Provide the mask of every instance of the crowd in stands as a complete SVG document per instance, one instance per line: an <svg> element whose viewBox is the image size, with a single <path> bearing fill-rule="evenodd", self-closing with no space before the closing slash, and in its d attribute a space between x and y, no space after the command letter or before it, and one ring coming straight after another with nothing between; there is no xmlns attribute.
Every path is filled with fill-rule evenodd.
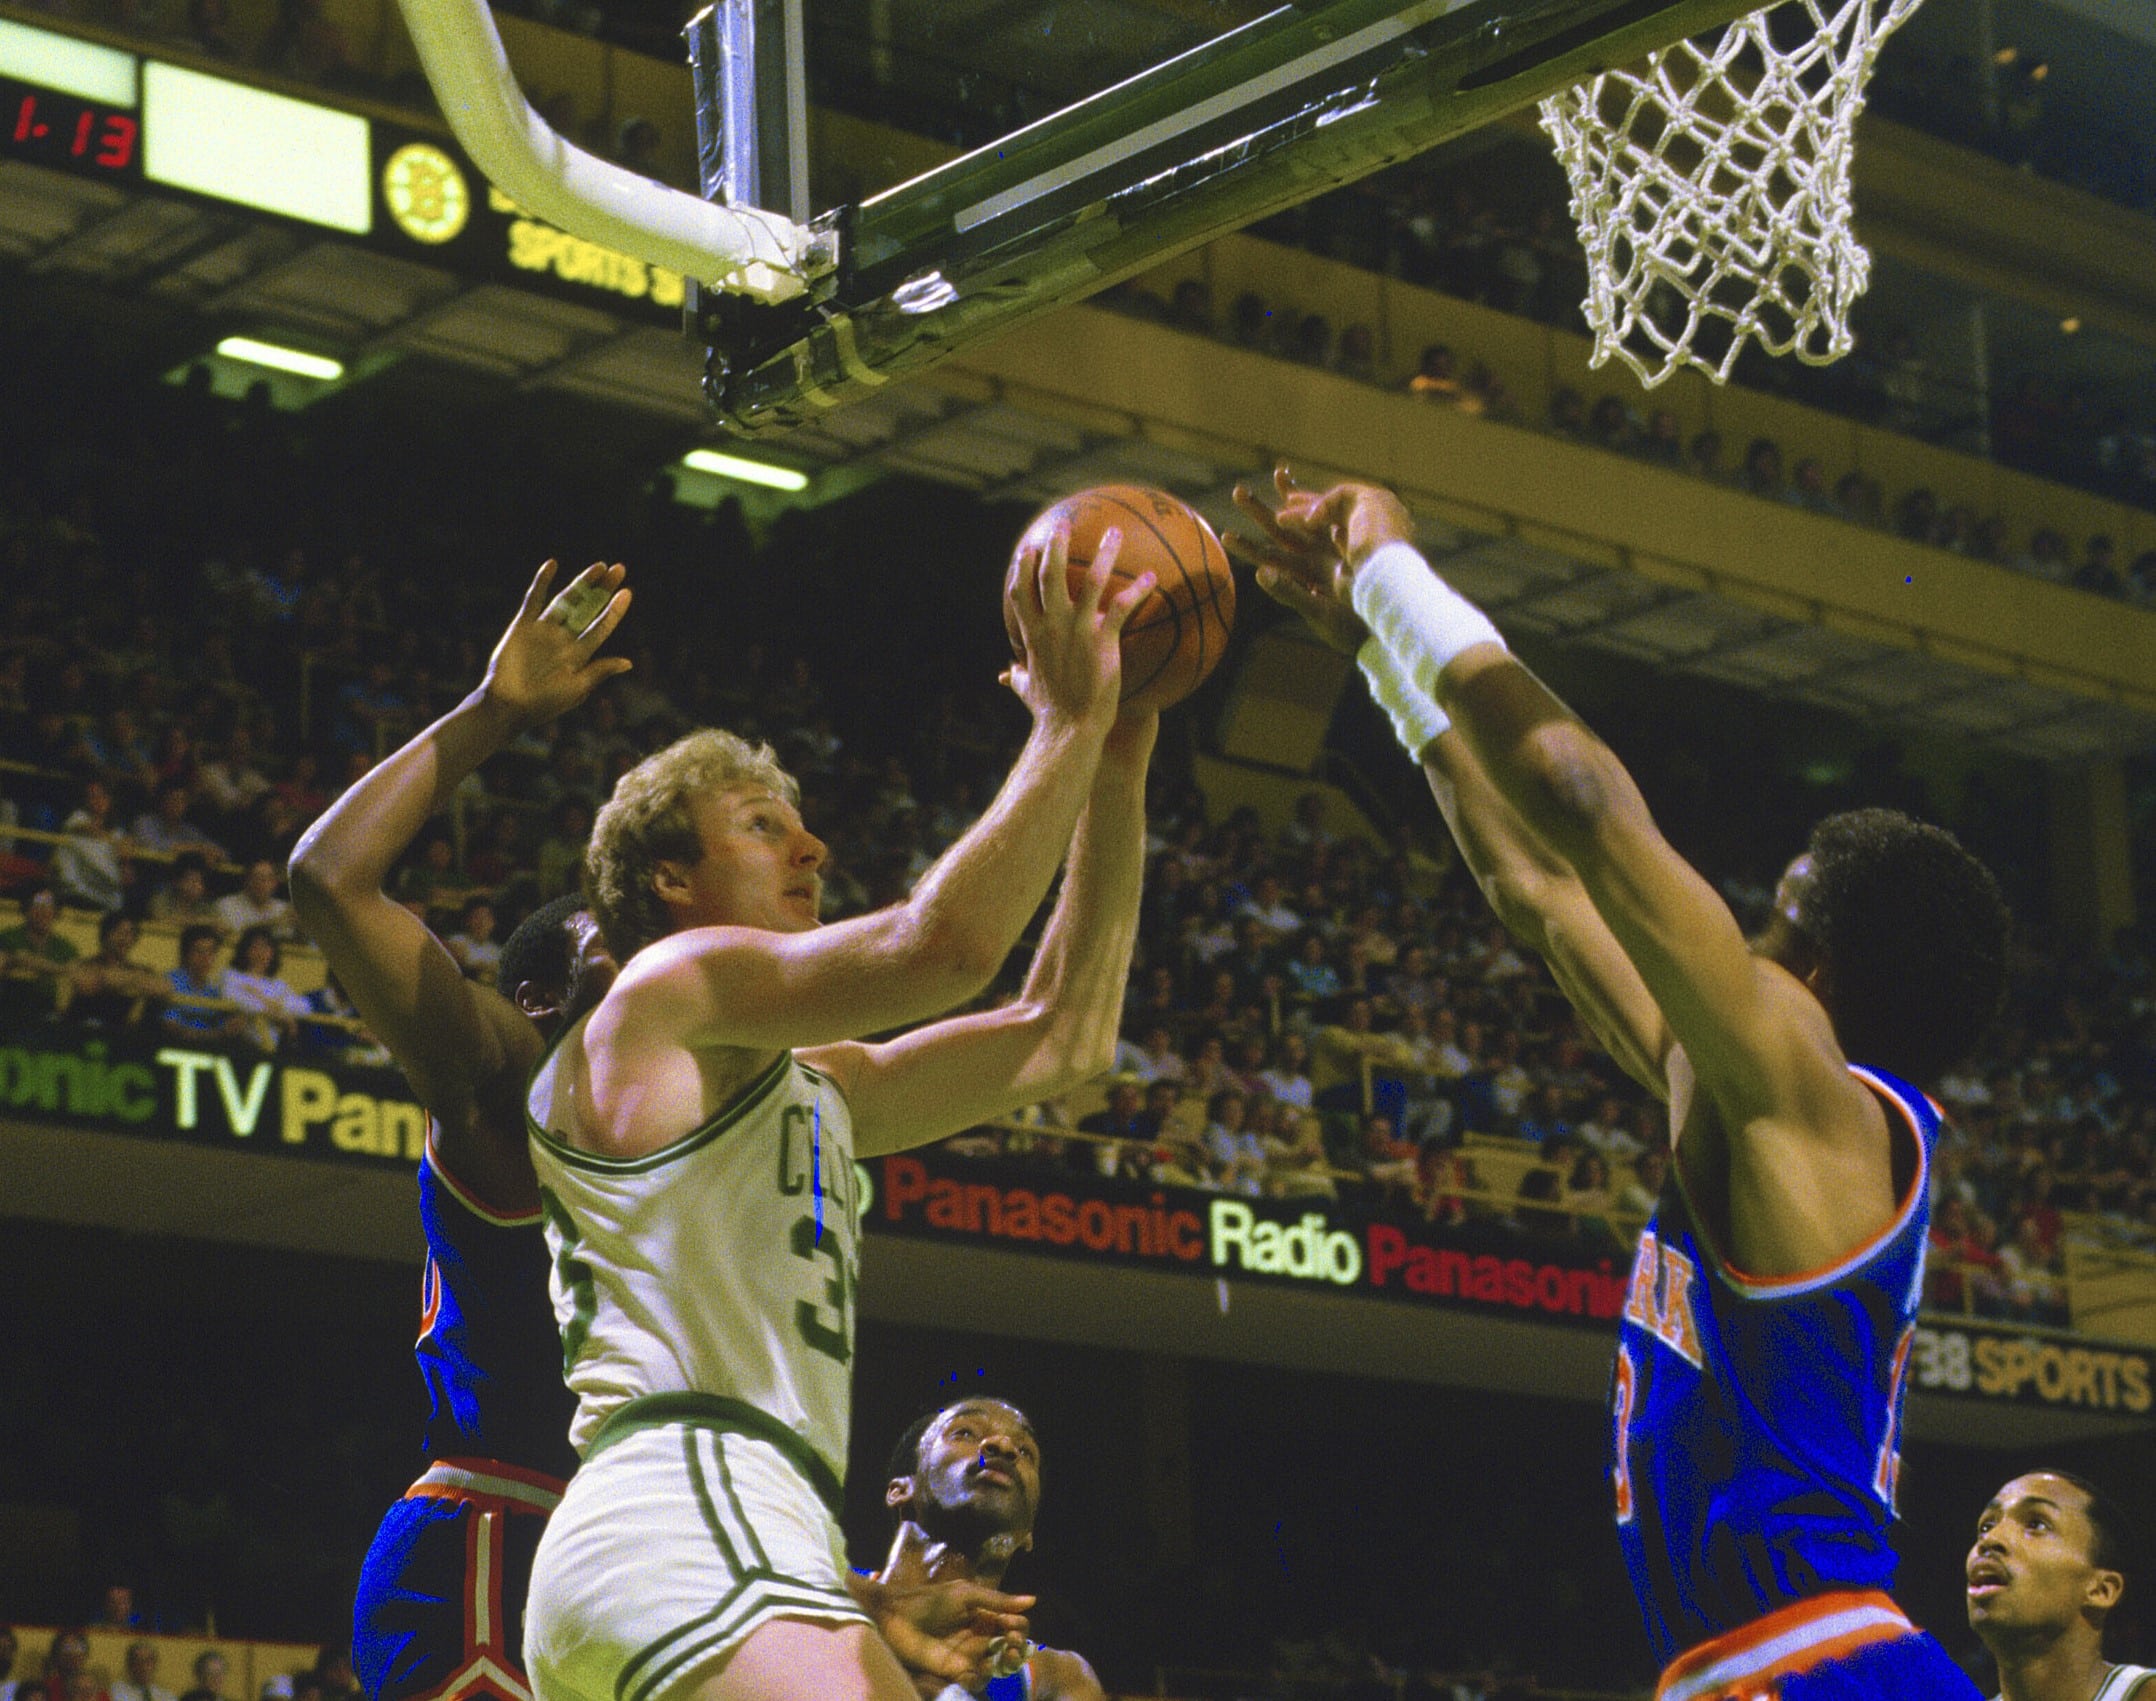
<svg viewBox="0 0 2156 1701"><path fill-rule="evenodd" d="M104 1614L90 1627L63 1627L49 1636L41 1652L29 1636L0 1621L0 1701L247 1701L228 1654L213 1647L198 1652L188 1664L186 1678L164 1669L166 1651L157 1636L138 1634L149 1628L146 1616L135 1609L133 1587L117 1583L107 1589ZM259 1686L259 1701L357 1701L360 1692L345 1649L326 1645L311 1668L269 1675ZM94 1662L89 1630L137 1635L126 1643L121 1669L110 1672Z"/></svg>
<svg viewBox="0 0 2156 1701"><path fill-rule="evenodd" d="M342 784L465 691L538 559L629 561L639 601L617 642L638 664L582 710L490 763L396 873L397 889L484 978L493 944L537 901L571 887L594 806L628 764L689 726L718 723L768 736L803 780L807 818L832 845L831 910L840 914L896 898L992 795L1024 720L990 685L1004 649L995 587L1024 513L896 481L751 533L736 510L704 515L643 488L656 453L520 397L472 412L444 392L420 402L358 386L297 415L112 375L86 346L0 315L0 362L44 402L0 422L0 864L8 1020L259 1048L355 1044L326 985L296 1009L287 964L301 956L279 877L297 836ZM1163 737L1139 955L1115 1077L1095 1093L961 1138L984 1162L1357 1205L1469 1231L1622 1249L1667 1171L1660 1114L1590 1050L1538 964L1503 940L1432 831L1359 840L1313 804L1269 832L1251 815L1205 808L1178 748L1197 716L1181 714ZM1937 1303L2036 1319L2055 1316L2062 1259L2077 1234L2149 1243L2156 978L2145 939L2099 958L2033 950L2016 971L2017 1002L1978 1062L1942 1087L1957 1120L1942 1161ZM1746 859L1785 850L1786 779L1715 764L1701 809L1652 773L1648 793L1752 920L1774 870ZM1319 1650L1281 1677L1278 1693L1336 1694L1349 1652ZM65 1370L46 1373L55 1435L80 1429ZM235 1425L264 1430L272 1387L233 1405ZM73 950L61 918L95 918L96 950ZM1667 743L1701 761L1710 728ZM1354 1682L1400 1693L1364 1662Z"/></svg>
<svg viewBox="0 0 2156 1701"><path fill-rule="evenodd" d="M0 642L0 745L17 761L0 786L18 923L1 936L0 1010L12 1023L51 1020L275 1050L298 1045L378 1060L332 980L301 993L281 971L294 931L280 872L299 834L340 785L441 711L476 677L507 598L399 567L385 517L352 512L334 549L272 515L192 514L153 478L159 419L140 416L141 464L59 466L0 485L0 544L12 636ZM1171 766L1156 789L1140 946L1114 1078L1095 1095L963 1137L960 1150L1118 1178L1286 1198L1346 1198L1435 1221L1577 1238L1620 1255L1666 1172L1664 1118L1586 1040L1539 964L1509 942L1440 841L1337 836L1316 793L1274 834L1251 812L1213 813ZM694 724L727 724L770 739L802 782L812 821L833 846L826 901L836 915L894 900L961 831L998 783L1014 730L991 685L958 691L908 644L864 670L768 648L735 629L707 650L666 619L663 574L647 622L624 637L639 666L577 715L524 739L467 785L398 871L395 889L482 981L515 919L573 885L592 816L622 771ZM2156 986L2145 942L2124 939L2107 959L2034 958L2021 966L2014 1009L1982 1061L1946 1088L1957 1126L1940 1169L1941 1302L2021 1316L2056 1317L2066 1212L2093 1212L2119 1237L2156 1245ZM338 456L294 427L231 465L277 466L297 510L326 502ZM748 556L755 546L663 501L635 510L659 561L691 542ZM847 522L826 513L808 526L835 585L848 576ZM181 389L164 400L199 441L230 405ZM97 949L79 952L56 928L62 905L97 912ZM1733 902L1756 909L1774 870L1731 868ZM143 966L144 928L170 938L170 970ZM467 465L455 486L467 506L488 475ZM475 530L435 536L442 548L478 547ZM894 729L890 701L924 705ZM430 620L391 622L388 609L418 607Z"/></svg>
<svg viewBox="0 0 2156 1701"><path fill-rule="evenodd" d="M2123 560L2113 536L2097 532L2076 547L2055 527L2039 524L2017 541L2002 518L1965 503L1946 503L1924 485L1891 494L1859 467L1835 471L1809 455L1788 466L1779 443L1763 435L1737 447L1710 428L1685 436L1676 411L1664 406L1642 411L1630 389L1588 398L1571 385L1555 385L1540 411L1512 395L1486 364L1441 343L1424 346L1412 371L1397 385L1377 367L1374 330L1360 322L1338 330L1321 314L1268 303L1254 292L1243 292L1218 316L1203 281L1185 278L1167 297L1133 284L1104 295L1103 306L1373 384L1402 389L1424 401L1501 423L1534 425L1556 436L1740 489L1749 493L2111 598L2156 607L2156 549ZM2103 493L2156 510L2156 426L2131 430L2121 417L2098 421L2083 394L2063 392L2043 375L2031 375L1996 410L1993 436L2000 459L2065 482L2091 483L2073 475L2083 458L2109 469ZM1894 399L1921 396L1927 377L1903 334L1895 334L1883 363L1855 354L1838 371L1837 386L1869 395L1881 424L1903 419L1911 429L1926 403Z"/></svg>

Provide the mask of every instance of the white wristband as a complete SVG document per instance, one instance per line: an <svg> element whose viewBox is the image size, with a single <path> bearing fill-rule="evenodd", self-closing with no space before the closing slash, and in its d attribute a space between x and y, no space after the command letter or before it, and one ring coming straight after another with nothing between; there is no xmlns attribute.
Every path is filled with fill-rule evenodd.
<svg viewBox="0 0 2156 1701"><path fill-rule="evenodd" d="M1486 614L1437 577L1419 551L1405 541L1381 545L1353 575L1351 605L1402 666L1418 689L1435 699L1439 675L1460 653L1487 642L1504 647L1504 639Z"/></svg>
<svg viewBox="0 0 2156 1701"><path fill-rule="evenodd" d="M1374 635L1360 647L1356 659L1377 705L1388 715L1402 748L1412 761L1420 762L1427 747L1452 725L1447 715L1430 697L1417 688L1391 652Z"/></svg>

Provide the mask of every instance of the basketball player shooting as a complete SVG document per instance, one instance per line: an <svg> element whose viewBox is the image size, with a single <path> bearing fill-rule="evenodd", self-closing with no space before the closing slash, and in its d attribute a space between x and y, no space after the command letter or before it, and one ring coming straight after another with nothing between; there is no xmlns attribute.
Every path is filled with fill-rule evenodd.
<svg viewBox="0 0 2156 1701"><path fill-rule="evenodd" d="M1011 596L1023 654L1005 677L1034 717L1031 737L997 799L900 904L824 927L817 916L824 845L801 824L794 785L767 750L711 730L689 736L624 776L597 822L585 872L596 914L624 967L604 1001L568 1032L535 1077L528 1103L554 1258L554 1287L582 1461L536 1557L524 1645L542 1701L913 1701L915 1687L849 1595L838 1514L849 1424L859 1204L854 1158L932 1141L1080 1084L1109 1066L1135 934L1143 863L1144 786L1158 715L1118 712L1121 627L1154 582L1149 572L1105 599L1116 550L1105 545L1072 587L1066 527L1022 543ZM985 990L1069 852L1064 886L1017 1001L866 1045L854 1038L924 1020Z"/></svg>
<svg viewBox="0 0 2156 1701"><path fill-rule="evenodd" d="M562 1383L560 1343L548 1290L549 1259L521 1101L532 1070L563 1024L594 1005L616 969L581 898L556 899L520 924L502 950L500 992L466 980L437 938L385 889L395 863L468 775L520 733L565 713L630 663L599 653L630 604L621 566L593 565L555 596L553 563L541 568L473 693L348 789L303 839L289 871L300 917L429 1112L429 1134L419 1171L421 1220L429 1250L416 1355L430 1401L426 1470L385 1516L363 1565L355 1601L354 1670L369 1701L406 1701L473 1692L528 1699L520 1642L527 1583L543 1523L577 1464L568 1433L576 1401ZM909 1667L940 1679L967 1674L1027 1603L966 1585L899 1590L850 1576L847 1585Z"/></svg>
<svg viewBox="0 0 2156 1701"><path fill-rule="evenodd" d="M1825 819L1779 882L1767 931L1749 942L1714 889L1668 845L1617 757L1513 657L1487 616L1446 584L1414 548L1411 517L1395 495L1367 485L1304 492L1280 469L1277 508L1237 492L1256 533L1232 541L1259 564L1260 586L1358 659L1411 756L1420 760L1468 864L1502 921L1546 958L1556 981L1616 1061L1670 1107L1673 1176L1635 1254L1613 1379L1613 1484L1621 1543L1662 1674L1657 1701L1815 1701L1975 1695L1969 1681L1888 1596L1900 1414L1922 1278L1936 1110L1920 1088L1973 1046L2001 1002L2008 917L1994 880L1948 833L1885 810Z"/></svg>

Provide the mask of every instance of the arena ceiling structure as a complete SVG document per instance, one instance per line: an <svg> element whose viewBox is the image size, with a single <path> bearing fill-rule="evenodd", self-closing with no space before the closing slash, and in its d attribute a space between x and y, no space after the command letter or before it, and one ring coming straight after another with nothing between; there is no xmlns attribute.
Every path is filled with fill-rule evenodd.
<svg viewBox="0 0 2156 1701"><path fill-rule="evenodd" d="M491 205L480 184L464 234L447 245L341 231L153 183L138 172L84 173L17 158L0 159L0 261L23 290L66 298L156 371L186 363L231 329L272 326L336 351L350 383L402 362L405 382L476 383L635 415L653 433L695 434L708 417L699 390L704 357L658 290L573 289L504 257L527 237L516 208ZM1510 628L1743 687L1768 699L1812 702L1877 724L2058 762L2156 749L2156 695L2125 699L2063 678L1943 652L1920 632L1843 622L1748 594L1708 571L1648 563L1588 536L1568 537L1495 499L1466 505L1425 490L1423 508L1452 575ZM1121 399L1109 406L1083 373L1052 372L1019 342L983 344L773 441L772 453L813 478L807 498L888 472L926 478L1008 501L1044 501L1091 482L1162 484L1224 520L1227 490L1283 449L1323 462L1269 425L1213 432ZM1039 101L1068 100L1240 22L1259 9L1247 0L846 0L830 9L840 33L982 76L1022 61ZM2156 326L2156 225L2122 211L2110 216L2124 257L2083 292L2117 299L2122 330ZM2156 43L2156 0L2074 8L2083 29L2101 35L2097 12L2140 41ZM377 153L438 134L412 115L345 101L371 119ZM2085 279L2032 281L2019 305L2032 350L2062 288L2082 289ZM2016 301L2006 259L1988 252L1971 266ZM465 254L484 224L503 244L476 264ZM2124 339L2156 371L2156 334ZM1415 405L1400 396L1370 396L1372 414ZM1224 347L1207 357L1225 363L1263 358ZM1994 19L2012 21L2019 0L1996 0ZM1309 373L1304 388L1337 382Z"/></svg>

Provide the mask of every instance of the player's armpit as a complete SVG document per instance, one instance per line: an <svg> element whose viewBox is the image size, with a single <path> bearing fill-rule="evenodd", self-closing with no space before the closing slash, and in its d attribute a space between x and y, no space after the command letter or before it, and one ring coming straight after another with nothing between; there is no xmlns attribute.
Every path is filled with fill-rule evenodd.
<svg viewBox="0 0 2156 1701"><path fill-rule="evenodd" d="M903 906L793 934L738 927L696 928L673 934L637 954L608 996L621 1025L645 1039L698 1048L725 1046L764 1051L815 1046L924 1020L967 1000L985 987L998 965L975 961L960 942L940 939Z"/></svg>
<svg viewBox="0 0 2156 1701"><path fill-rule="evenodd" d="M964 1131L1076 1086L1055 1046L1052 1014L1025 1001L924 1026L885 1043L839 1043L800 1053L803 1061L832 1075L846 1093L857 1155L867 1157L917 1146Z"/></svg>

